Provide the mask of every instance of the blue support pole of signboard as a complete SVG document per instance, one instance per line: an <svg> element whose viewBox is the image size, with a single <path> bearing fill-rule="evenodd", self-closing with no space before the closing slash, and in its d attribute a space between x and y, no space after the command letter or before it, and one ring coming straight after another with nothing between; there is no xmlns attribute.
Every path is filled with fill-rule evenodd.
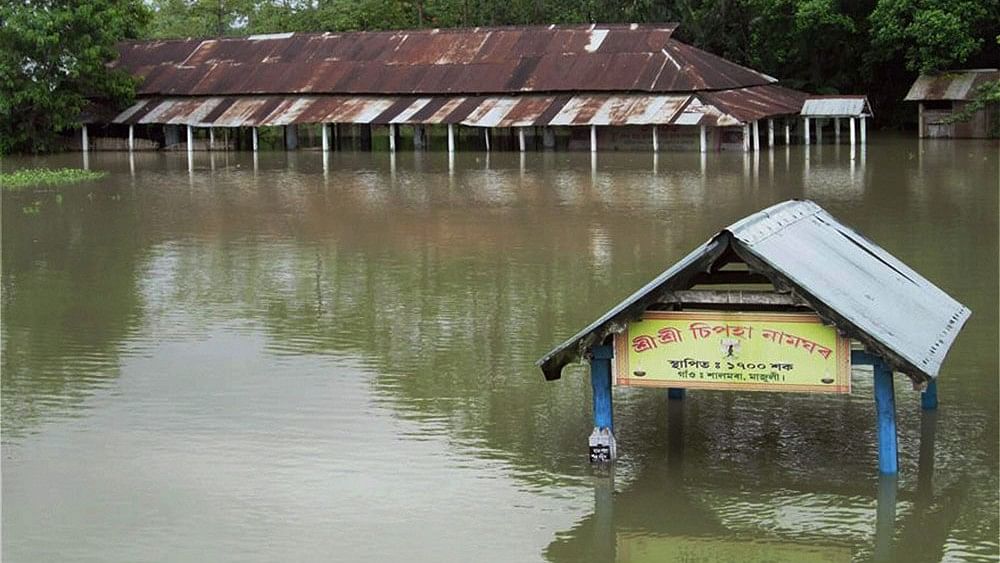
<svg viewBox="0 0 1000 563"><path fill-rule="evenodd" d="M591 350L591 379L593 394L593 404L594 426L599 430L606 429L613 430L611 377L611 359L613 355L613 346L594 346Z"/></svg>
<svg viewBox="0 0 1000 563"><path fill-rule="evenodd" d="M921 395L921 406L923 410L933 410L937 408L938 404L937 381L936 379L931 379L926 388Z"/></svg>
<svg viewBox="0 0 1000 563"><path fill-rule="evenodd" d="M892 369L880 358L874 362L874 392L876 407L879 470L880 474L893 475L898 473L898 458L893 376Z"/></svg>
<svg viewBox="0 0 1000 563"><path fill-rule="evenodd" d="M589 455L591 463L604 463L613 461L616 457L616 443L613 432L612 378L611 367L611 360L613 356L613 346L593 346L591 350L591 378L593 398L593 405L594 427L589 439Z"/></svg>
<svg viewBox="0 0 1000 563"><path fill-rule="evenodd" d="M668 399L675 400L681 400L685 398L685 388L668 388Z"/></svg>

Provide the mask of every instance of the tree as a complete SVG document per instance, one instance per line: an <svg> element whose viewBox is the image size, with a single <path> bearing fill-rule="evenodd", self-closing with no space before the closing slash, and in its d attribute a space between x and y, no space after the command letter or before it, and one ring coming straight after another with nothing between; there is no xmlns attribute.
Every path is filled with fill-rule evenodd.
<svg viewBox="0 0 1000 563"><path fill-rule="evenodd" d="M151 22L148 28L148 36L154 38L205 37L216 37L228 35L233 33L245 14L248 4L247 0L148 0L147 5L152 9Z"/></svg>
<svg viewBox="0 0 1000 563"><path fill-rule="evenodd" d="M84 2L65 0L9 0L0 4L0 154L15 150L38 152L54 148L56 133L77 127L89 99L119 105L128 102L134 91L134 79L122 72L109 69L106 65L117 56L116 43L122 39L138 37L149 16L142 0L91 0Z"/></svg>
<svg viewBox="0 0 1000 563"><path fill-rule="evenodd" d="M870 16L872 43L876 55L887 59L902 52L907 70L928 73L946 69L965 62L980 50L986 38L992 38L1000 21L1000 0L879 0Z"/></svg>

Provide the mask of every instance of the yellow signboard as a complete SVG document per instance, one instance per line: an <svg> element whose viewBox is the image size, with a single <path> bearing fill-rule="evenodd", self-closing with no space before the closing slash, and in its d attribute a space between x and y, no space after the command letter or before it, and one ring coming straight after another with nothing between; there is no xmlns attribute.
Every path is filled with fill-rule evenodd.
<svg viewBox="0 0 1000 563"><path fill-rule="evenodd" d="M817 315L800 313L683 312L649 311L640 322L630 323L626 331L615 337L615 378L618 385L634 386L767 391L850 393L850 351L848 339L839 336L834 328L823 324Z"/></svg>

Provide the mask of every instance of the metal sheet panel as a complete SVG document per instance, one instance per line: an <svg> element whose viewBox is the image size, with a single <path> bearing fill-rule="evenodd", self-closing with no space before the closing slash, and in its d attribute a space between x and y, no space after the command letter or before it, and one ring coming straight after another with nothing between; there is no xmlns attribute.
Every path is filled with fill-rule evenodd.
<svg viewBox="0 0 1000 563"><path fill-rule="evenodd" d="M985 82L1000 80L1000 69L973 69L967 70L946 71L938 74L919 76L904 99L908 101L941 100L968 100L973 97L977 88Z"/></svg>
<svg viewBox="0 0 1000 563"><path fill-rule="evenodd" d="M871 115L867 100L864 96L824 96L820 97L811 97L805 100L801 112L801 116L832 117L858 117Z"/></svg>
<svg viewBox="0 0 1000 563"><path fill-rule="evenodd" d="M822 313L826 308L853 326L846 327L839 323L837 327L868 345L881 346L905 360L911 365L896 367L913 374L912 367L928 377L936 377L946 354L962 326L972 312L887 252L850 228L843 225L811 201L790 201L769 208L732 225L728 230L751 252L803 293L803 297Z"/></svg>
<svg viewBox="0 0 1000 563"><path fill-rule="evenodd" d="M418 112L425 106L433 100L430 98L420 98L409 104L411 105L389 120L389 123L408 123L411 117Z"/></svg>
<svg viewBox="0 0 1000 563"><path fill-rule="evenodd" d="M479 127L496 127L506 115L518 102L517 98L507 97L491 97L486 99L461 122L464 125Z"/></svg>
<svg viewBox="0 0 1000 563"><path fill-rule="evenodd" d="M142 95L205 95L295 94L380 95L514 94L521 92L636 91L659 92L733 88L772 83L775 79L671 39L676 24L614 25L551 26L309 34L277 34L239 38L121 43L115 66L145 78L137 91Z"/></svg>
<svg viewBox="0 0 1000 563"><path fill-rule="evenodd" d="M738 88L720 91L699 93L698 96L706 103L714 106L740 123L745 123L760 119L779 116L798 115L808 94L775 85L764 85L745 88Z"/></svg>
<svg viewBox="0 0 1000 563"><path fill-rule="evenodd" d="M729 248L748 262L751 267L788 286L823 317L849 336L861 341L870 350L884 357L896 368L920 382L937 376L944 358L971 311L884 250L835 219L813 202L792 200L778 204L740 220L727 228L538 361L547 379L557 379L563 366L581 356L590 346L623 329L624 324L640 317L645 308L657 301L666 289L683 288L690 283L692 272L703 271Z"/></svg>
<svg viewBox="0 0 1000 563"><path fill-rule="evenodd" d="M665 125L734 125L740 123L737 118L690 95L663 95L631 94L623 95L589 94L576 96L547 96L537 95L480 97L450 96L427 97L349 96L252 96L164 98L141 101L113 118L116 123L161 123L229 127L284 125L296 123L386 123L428 124L457 123L477 127L586 126Z"/></svg>
<svg viewBox="0 0 1000 563"><path fill-rule="evenodd" d="M129 123L132 118L149 104L156 102L150 98L145 100L140 100L116 116L112 121L112 123Z"/></svg>
<svg viewBox="0 0 1000 563"><path fill-rule="evenodd" d="M214 120L213 125L223 127L231 127L254 126L259 124L253 118L261 108L266 104L267 99L259 97L254 97L250 98L241 98L237 100L218 117ZM156 123L147 119L146 123Z"/></svg>

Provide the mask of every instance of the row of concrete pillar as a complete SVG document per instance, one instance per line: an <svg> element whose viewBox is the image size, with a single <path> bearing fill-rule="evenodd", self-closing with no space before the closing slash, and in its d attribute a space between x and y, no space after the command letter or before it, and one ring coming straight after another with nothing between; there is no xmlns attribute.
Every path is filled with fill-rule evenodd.
<svg viewBox="0 0 1000 563"><path fill-rule="evenodd" d="M745 152L760 150L761 137L759 119L743 125L743 148ZM850 145L857 144L856 121L860 118L860 144L866 144L867 117L849 117ZM815 129L817 142L822 143L822 127L819 119L806 117L803 121L803 144L811 144L811 121L816 120ZM297 128L293 126L285 126L285 147L293 151L298 145ZM427 141L425 128L415 125L414 132L414 143L417 149L426 147ZM321 124L322 150L327 151L331 150L330 128L329 124ZM447 124L448 153L452 153L456 151L455 124ZM555 134L551 127L543 127L543 145L547 148L555 147ZM699 150L703 153L708 152L708 134L706 126L699 127ZM767 140L769 148L775 145L775 119L767 119ZM397 124L389 124L389 150L395 152L397 143ZM520 152L526 151L526 127L519 127L518 132L518 147ZM597 125L590 125L590 152L597 152ZM179 141L176 130L168 127L165 131L167 144L173 144ZM193 151L193 126L187 124L186 129L187 151ZM659 130L655 125L652 129L652 148L655 153L659 151ZM83 125L81 138L83 151L89 151L89 141L87 125ZM791 144L791 121L787 119L784 122L784 143ZM259 147L258 127L252 127L252 150L256 152ZM129 125L128 150L135 150L134 125ZM483 128L484 141L487 152L491 149L490 129ZM209 126L209 150L215 149L215 129ZM835 137L839 143L840 135L840 118L833 118Z"/></svg>
<svg viewBox="0 0 1000 563"><path fill-rule="evenodd" d="M859 118L855 117L848 117L849 123L850 146L857 144L857 121L860 120L860 144L866 145L867 117L863 116ZM804 140L805 144L811 144L811 131L810 122L815 119L816 123L815 126L817 143L822 143L822 123L819 118L815 118L803 117L804 127ZM835 139L839 142L841 131L840 124L841 118L833 117Z"/></svg>

